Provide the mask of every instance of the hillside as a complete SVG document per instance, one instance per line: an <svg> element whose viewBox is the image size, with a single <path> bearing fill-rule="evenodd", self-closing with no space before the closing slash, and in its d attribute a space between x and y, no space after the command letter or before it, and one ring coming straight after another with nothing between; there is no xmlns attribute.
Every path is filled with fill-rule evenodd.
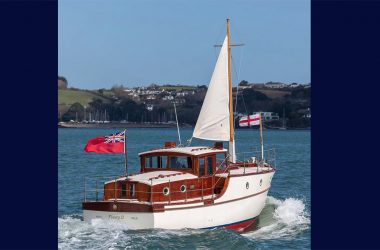
<svg viewBox="0 0 380 250"><path fill-rule="evenodd" d="M148 87L138 87L126 88L122 86L116 86L109 89L101 89L92 91L75 89L60 89L58 101L58 121L65 121L76 120L81 121L94 120L125 121L137 123L156 123L173 121L175 119L174 114L173 102L176 102L177 106L178 119L183 123L194 125L196 122L207 90L207 86L163 85L152 85ZM234 106L237 97L236 114L242 115L260 111L271 112L277 113L274 115L281 118L285 111L286 122L287 126L297 128L310 127L310 105L311 89L310 85L305 85L289 86L285 84L264 86L258 86L246 83L243 89L238 92L234 88L233 92ZM282 122L278 119L278 124L271 124L275 127L282 126Z"/></svg>
<svg viewBox="0 0 380 250"><path fill-rule="evenodd" d="M284 96L291 94L291 91L281 90L265 89L257 89L255 90L264 94L270 98L273 99L286 97Z"/></svg>
<svg viewBox="0 0 380 250"><path fill-rule="evenodd" d="M100 96L96 93L91 91L82 90L64 89L59 89L58 92L58 105L63 105L70 106L75 103L78 102L83 106L88 106L89 104L93 99L94 98L98 98L104 100L102 101L106 101L106 99Z"/></svg>

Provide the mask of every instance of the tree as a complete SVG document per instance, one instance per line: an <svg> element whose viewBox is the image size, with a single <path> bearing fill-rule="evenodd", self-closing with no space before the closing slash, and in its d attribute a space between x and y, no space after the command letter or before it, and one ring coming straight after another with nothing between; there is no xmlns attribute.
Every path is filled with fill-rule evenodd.
<svg viewBox="0 0 380 250"><path fill-rule="evenodd" d="M93 98L93 99L89 104L92 109L103 109L103 103L102 99L98 98Z"/></svg>
<svg viewBox="0 0 380 250"><path fill-rule="evenodd" d="M250 100L265 101L270 99L264 94L258 91L256 91L253 89L244 89L243 91L244 99L246 100Z"/></svg>
<svg viewBox="0 0 380 250"><path fill-rule="evenodd" d="M58 76L58 88L61 89L67 89L68 85L67 79L66 78L62 76Z"/></svg>
<svg viewBox="0 0 380 250"><path fill-rule="evenodd" d="M62 120L66 122L72 120L76 120L77 118L77 121L83 120L84 116L84 108L80 103L76 102L77 103L72 104L67 112L62 116Z"/></svg>
<svg viewBox="0 0 380 250"><path fill-rule="evenodd" d="M237 85L242 86L248 86L249 85L248 81L243 80Z"/></svg>

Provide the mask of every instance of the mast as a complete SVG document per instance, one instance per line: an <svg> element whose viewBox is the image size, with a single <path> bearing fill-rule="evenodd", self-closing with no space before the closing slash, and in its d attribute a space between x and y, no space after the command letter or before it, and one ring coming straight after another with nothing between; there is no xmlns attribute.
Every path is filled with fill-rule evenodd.
<svg viewBox="0 0 380 250"><path fill-rule="evenodd" d="M229 99L230 127L230 136L229 147L229 151L230 157L231 155L230 161L234 163L236 162L235 148L234 133L234 118L233 105L232 84L232 65L231 60L232 62L231 53L231 43L230 24L230 20L228 17L227 22L227 34L228 54L228 72L229 92Z"/></svg>
<svg viewBox="0 0 380 250"><path fill-rule="evenodd" d="M262 161L265 162L264 159L264 152L263 137L263 124L262 117L262 113L260 110L260 135L261 149L261 153Z"/></svg>
<svg viewBox="0 0 380 250"><path fill-rule="evenodd" d="M179 140L179 145L182 145L181 140L179 127L177 115L175 101L173 102L174 106L175 115L176 119L177 129Z"/></svg>

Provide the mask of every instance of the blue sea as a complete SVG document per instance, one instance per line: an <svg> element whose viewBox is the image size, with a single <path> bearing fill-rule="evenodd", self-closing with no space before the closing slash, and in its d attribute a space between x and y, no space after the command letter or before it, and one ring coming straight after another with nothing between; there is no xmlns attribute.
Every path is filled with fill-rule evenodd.
<svg viewBox="0 0 380 250"><path fill-rule="evenodd" d="M269 192L265 207L259 218L258 230L243 234L224 229L198 230L187 229L181 230L129 230L125 225L114 222L95 222L91 224L83 221L81 206L84 196L84 178L98 176L118 176L124 174L124 155L110 155L85 153L83 149L87 141L92 138L117 132L117 129L58 129L58 180L58 249L65 249L307 249L311 248L310 236L311 232L310 209L311 170L310 161L310 130L264 130L264 145L266 149L276 148L276 163L277 171L272 180L272 186ZM128 173L139 172L139 164L138 153L147 150L163 146L165 141L178 141L177 130L173 128L146 128L132 128L127 130ZM236 130L236 152L245 152L260 149L260 137L258 130ZM181 129L181 137L184 142L191 137L192 129ZM209 141L193 140L192 145L213 145ZM225 211L229 213L234 211Z"/></svg>

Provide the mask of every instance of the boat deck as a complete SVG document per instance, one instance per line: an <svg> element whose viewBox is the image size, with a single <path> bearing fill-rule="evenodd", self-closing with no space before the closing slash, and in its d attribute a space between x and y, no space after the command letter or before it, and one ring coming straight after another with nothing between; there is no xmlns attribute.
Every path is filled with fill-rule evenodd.
<svg viewBox="0 0 380 250"><path fill-rule="evenodd" d="M201 197L192 198L186 199L177 200L173 201L155 201L153 204L154 204L163 205L173 205L187 203L191 203L202 202L205 200L209 200L214 198L218 196L219 195L214 194L213 195L209 195ZM103 202L115 201L119 202L132 203L139 204L152 205L151 202L138 201L137 199L121 199L117 198L119 199L110 199Z"/></svg>
<svg viewBox="0 0 380 250"><path fill-rule="evenodd" d="M272 170L272 167L268 166L263 166L265 167L238 167L231 169L228 171L223 173L217 174L214 176L223 177L238 175L251 174L260 173L264 173Z"/></svg>

